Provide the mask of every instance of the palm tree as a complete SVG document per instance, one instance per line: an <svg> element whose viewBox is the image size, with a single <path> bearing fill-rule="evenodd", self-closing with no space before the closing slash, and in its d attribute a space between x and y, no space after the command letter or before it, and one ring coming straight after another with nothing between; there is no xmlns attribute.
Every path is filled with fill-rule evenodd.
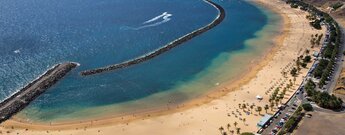
<svg viewBox="0 0 345 135"><path fill-rule="evenodd" d="M272 102L270 103L271 111L273 111L274 103Z"/></svg>
<svg viewBox="0 0 345 135"><path fill-rule="evenodd" d="M242 128L236 128L237 132L237 134L240 134L240 129Z"/></svg>
<svg viewBox="0 0 345 135"><path fill-rule="evenodd" d="M236 127L238 123L235 121L234 124L235 128Z"/></svg>
<svg viewBox="0 0 345 135"><path fill-rule="evenodd" d="M242 104L242 108L243 110L246 109L246 104Z"/></svg>
<svg viewBox="0 0 345 135"><path fill-rule="evenodd" d="M262 112L262 107L258 106L257 109L260 115L261 110Z"/></svg>
<svg viewBox="0 0 345 135"><path fill-rule="evenodd" d="M230 130L230 133L233 134L234 134L234 130Z"/></svg>
<svg viewBox="0 0 345 135"><path fill-rule="evenodd" d="M267 114L267 110L269 109L269 106L266 104L264 107L264 108Z"/></svg>
<svg viewBox="0 0 345 135"><path fill-rule="evenodd" d="M230 128L231 126L228 122L227 127L227 129L230 133Z"/></svg>
<svg viewBox="0 0 345 135"><path fill-rule="evenodd" d="M294 83L294 85L296 81L296 77L293 78Z"/></svg>
<svg viewBox="0 0 345 135"><path fill-rule="evenodd" d="M223 133L224 128L221 126L219 129L219 130L221 134L222 135Z"/></svg>
<svg viewBox="0 0 345 135"><path fill-rule="evenodd" d="M275 101L277 105L278 106L280 99L278 98L276 98Z"/></svg>
<svg viewBox="0 0 345 135"><path fill-rule="evenodd" d="M289 89L293 84L291 78L290 80L289 78L290 85Z"/></svg>

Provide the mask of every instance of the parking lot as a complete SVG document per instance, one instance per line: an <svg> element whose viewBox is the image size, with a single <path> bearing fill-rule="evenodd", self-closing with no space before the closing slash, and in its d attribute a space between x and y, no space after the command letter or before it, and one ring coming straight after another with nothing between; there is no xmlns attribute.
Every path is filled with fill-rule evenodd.
<svg viewBox="0 0 345 135"><path fill-rule="evenodd" d="M303 94L301 92L297 92L291 99L287 104L287 105L281 107L280 111L279 111L274 115L273 116L270 121L269 121L265 127L266 127L261 134L268 135L275 135L282 127L288 119L295 111L300 104L301 103L301 99L300 101L299 98L303 98Z"/></svg>

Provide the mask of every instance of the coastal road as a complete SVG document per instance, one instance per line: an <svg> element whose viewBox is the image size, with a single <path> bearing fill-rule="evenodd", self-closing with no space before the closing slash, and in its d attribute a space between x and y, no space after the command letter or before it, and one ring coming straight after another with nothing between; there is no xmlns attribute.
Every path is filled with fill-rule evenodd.
<svg viewBox="0 0 345 135"><path fill-rule="evenodd" d="M342 44L340 49L340 53L338 55L338 60L336 62L334 72L332 78L331 76L331 81L327 84L326 88L327 92L331 94L335 88L337 83L337 81L339 78L342 70L345 65L343 59L344 61L344 57L343 53L345 50L345 44L344 40L345 34L345 29L342 27L341 26L342 38L343 39Z"/></svg>

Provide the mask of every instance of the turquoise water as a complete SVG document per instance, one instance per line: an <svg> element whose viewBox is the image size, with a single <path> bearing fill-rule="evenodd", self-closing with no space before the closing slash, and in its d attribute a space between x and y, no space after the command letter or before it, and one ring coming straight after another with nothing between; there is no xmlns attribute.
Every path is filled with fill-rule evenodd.
<svg viewBox="0 0 345 135"><path fill-rule="evenodd" d="M199 96L213 86L216 80L207 82L195 82L204 85L192 92L182 93L173 91L183 91L183 86L191 83L202 73L209 68L214 60L224 53L233 53L245 49L245 41L255 37L256 32L262 29L268 22L268 15L258 8L244 1L217 1L226 11L227 15L223 23L206 33L193 39L174 49L149 61L124 69L93 76L81 77L78 73L83 70L121 62L150 52L183 35L210 23L217 16L217 10L213 7L200 0L147 0L143 1L133 0L4 0L0 2L0 63L0 80L0 99L3 99L38 76L51 66L59 62L70 61L78 62L82 65L72 72L56 85L32 103L32 104L20 114L36 121L57 121L77 116L81 112L93 108L98 108L100 112L104 111L118 113L124 113L128 111L137 111L141 109L146 109L173 102L180 103ZM149 96L164 94L167 99L158 98L160 101L146 100ZM80 116L80 118L93 116L94 112L89 115ZM236 62L227 68L236 67ZM103 110L98 107L109 107Z"/></svg>

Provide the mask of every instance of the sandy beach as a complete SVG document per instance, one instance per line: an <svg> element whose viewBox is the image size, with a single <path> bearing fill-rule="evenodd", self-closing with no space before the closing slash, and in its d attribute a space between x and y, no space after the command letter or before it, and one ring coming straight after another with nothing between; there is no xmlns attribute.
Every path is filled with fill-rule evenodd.
<svg viewBox="0 0 345 135"><path fill-rule="evenodd" d="M236 134L236 128L240 128L240 132L255 132L258 130L257 123L266 112L263 108L261 112L256 111L257 106L264 108L265 105L269 105L269 97L275 88L285 86L292 80L294 85L287 92L282 102L285 102L293 93L301 82L311 64L310 62L306 68L302 68L299 75L295 79L289 74L295 63L297 57L304 54L306 49L310 49L310 53L320 48L316 47L311 49L310 39L311 35L324 33L326 29L320 30L316 30L309 26L309 22L306 18L307 13L297 9L291 9L289 5L277 0L256 0L255 3L270 9L282 16L283 20L281 34L273 38L275 45L263 58L252 64L250 71L239 77L238 81L231 81L221 84L210 93L199 99L196 99L168 111L148 112L138 115L132 115L116 118L110 118L87 122L58 125L46 125L32 124L19 122L15 119L9 120L2 124L0 128L1 133L33 135L45 135L49 134L60 135L92 135L99 134L106 135L121 134L132 135L137 134L178 135L207 135L220 134L220 127L223 127L226 132L235 131ZM266 110L268 114L272 114L276 108ZM257 95L263 96L263 100L260 101L256 99ZM241 106L246 103L246 108ZM284 78L284 72L288 73ZM250 109L250 105L256 105Z"/></svg>

